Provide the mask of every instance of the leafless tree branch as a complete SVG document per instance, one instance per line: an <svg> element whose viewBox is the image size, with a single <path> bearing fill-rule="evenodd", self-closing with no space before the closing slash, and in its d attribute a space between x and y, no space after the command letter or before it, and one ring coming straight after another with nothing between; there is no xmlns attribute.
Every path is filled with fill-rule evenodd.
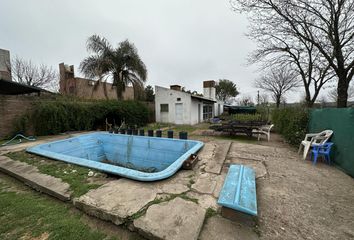
<svg viewBox="0 0 354 240"><path fill-rule="evenodd" d="M32 86L44 88L51 91L57 91L58 87L58 76L57 72L53 68L43 64L39 65L35 65L31 60L25 60L16 56L11 63L11 72L13 81Z"/></svg>

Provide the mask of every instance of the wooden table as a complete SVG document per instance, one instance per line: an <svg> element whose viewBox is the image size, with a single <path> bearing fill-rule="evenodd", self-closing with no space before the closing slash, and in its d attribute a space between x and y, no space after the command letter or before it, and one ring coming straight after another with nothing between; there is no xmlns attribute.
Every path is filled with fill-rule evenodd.
<svg viewBox="0 0 354 240"><path fill-rule="evenodd" d="M220 124L222 125L217 125L211 126L211 128L217 131L227 132L231 134L229 135L234 135L238 133L243 133L250 137L252 137L254 128L255 129L259 129L261 126L266 124L266 121L252 121L246 122L234 121L230 121L228 122Z"/></svg>

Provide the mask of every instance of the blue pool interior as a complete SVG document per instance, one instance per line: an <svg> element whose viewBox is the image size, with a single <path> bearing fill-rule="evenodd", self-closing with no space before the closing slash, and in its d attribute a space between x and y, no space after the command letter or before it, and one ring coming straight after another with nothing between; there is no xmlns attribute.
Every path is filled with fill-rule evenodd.
<svg viewBox="0 0 354 240"><path fill-rule="evenodd" d="M54 159L76 164L131 178L133 179L151 181L165 178L170 176L178 170L189 156L196 153L204 144L198 141L135 136L97 132L67 139L38 145L26 150L30 152Z"/></svg>

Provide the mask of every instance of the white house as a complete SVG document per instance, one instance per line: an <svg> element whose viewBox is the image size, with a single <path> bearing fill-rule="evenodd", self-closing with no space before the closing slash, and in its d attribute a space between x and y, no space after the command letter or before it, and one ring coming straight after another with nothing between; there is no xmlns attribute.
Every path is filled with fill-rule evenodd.
<svg viewBox="0 0 354 240"><path fill-rule="evenodd" d="M203 82L203 96L199 96L181 91L181 86L177 85L171 85L169 89L155 85L155 102L156 122L193 125L208 120L213 117L222 114L223 110L223 103L216 100L215 81L212 80Z"/></svg>

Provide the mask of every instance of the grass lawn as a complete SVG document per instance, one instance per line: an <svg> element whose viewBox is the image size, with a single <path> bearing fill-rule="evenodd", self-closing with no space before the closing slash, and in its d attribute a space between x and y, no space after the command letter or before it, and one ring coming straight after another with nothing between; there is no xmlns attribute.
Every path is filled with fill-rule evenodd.
<svg viewBox="0 0 354 240"><path fill-rule="evenodd" d="M0 188L0 239L6 240L15 239L51 239L70 240L83 239L87 240L110 239L118 239L111 237L100 231L91 229L87 224L82 221L82 214L77 211L70 210L71 206L58 201L39 193L32 191L16 191L1 175Z"/></svg>
<svg viewBox="0 0 354 240"><path fill-rule="evenodd" d="M167 132L169 129L173 130L174 134L174 138L179 138L179 132L187 132L188 134L188 136L193 136L193 132L196 130L200 130L207 129L210 125L207 123L202 123L195 125L179 125L163 123L154 123L148 125L143 128L145 131L145 135L147 135L147 130L154 130L163 129L162 133L162 137L167 137Z"/></svg>
<svg viewBox="0 0 354 240"><path fill-rule="evenodd" d="M95 189L102 185L106 180L106 174L83 167L49 159L32 154L26 153L24 150L19 152L7 153L9 154L5 155L14 160L25 162L29 164L37 167L41 173L47 174L61 179L69 184L70 188L73 192L73 196L76 197L83 195L91 189ZM88 177L90 170L94 176Z"/></svg>

